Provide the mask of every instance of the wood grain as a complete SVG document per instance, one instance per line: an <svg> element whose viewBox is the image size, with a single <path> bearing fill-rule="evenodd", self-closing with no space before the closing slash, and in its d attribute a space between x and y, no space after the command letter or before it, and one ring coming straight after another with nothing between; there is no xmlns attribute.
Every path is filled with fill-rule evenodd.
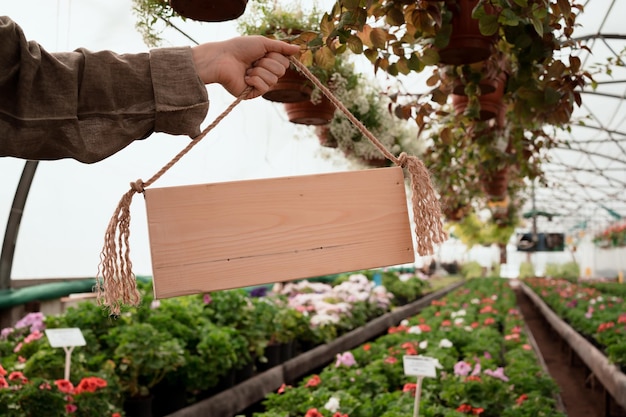
<svg viewBox="0 0 626 417"><path fill-rule="evenodd" d="M153 270L155 297L161 298L269 283L413 262L414 255L402 169L396 167L348 172L149 189L145 193Z"/></svg>

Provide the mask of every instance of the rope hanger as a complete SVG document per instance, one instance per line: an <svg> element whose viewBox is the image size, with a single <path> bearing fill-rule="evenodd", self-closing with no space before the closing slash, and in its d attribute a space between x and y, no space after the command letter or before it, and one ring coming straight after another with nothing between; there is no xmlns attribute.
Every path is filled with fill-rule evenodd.
<svg viewBox="0 0 626 417"><path fill-rule="evenodd" d="M130 205L135 194L142 193L174 165L195 146L229 114L253 89L249 86L208 126L181 151L147 181L138 180L130 183L130 189L122 196L106 229L103 248L101 252L97 277L103 277L96 285L98 302L108 308L112 315L119 315L122 305L139 305L140 295L137 289L135 276L132 270L129 241L130 233ZM443 243L446 237L443 227L440 206L427 169L421 160L415 156L409 155L403 152L397 157L387 150L383 144L342 104L328 88L324 85L296 57L290 57L290 62L312 82L372 143L384 156L396 165L406 169L411 183L412 204L415 226L417 252L422 256L433 254L433 245Z"/></svg>

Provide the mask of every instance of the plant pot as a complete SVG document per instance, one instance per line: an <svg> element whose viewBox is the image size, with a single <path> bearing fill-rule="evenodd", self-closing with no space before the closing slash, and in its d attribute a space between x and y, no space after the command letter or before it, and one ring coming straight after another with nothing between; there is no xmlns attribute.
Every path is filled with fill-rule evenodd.
<svg viewBox="0 0 626 417"><path fill-rule="evenodd" d="M330 132L329 126L326 124L321 125L316 125L315 130L316 134L319 140L320 145L324 147L334 148L338 148L338 143L336 139Z"/></svg>
<svg viewBox="0 0 626 417"><path fill-rule="evenodd" d="M190 19L199 21L216 22L232 20L241 16L246 8L247 0L169 0L170 6L180 15Z"/></svg>
<svg viewBox="0 0 626 417"><path fill-rule="evenodd" d="M170 414L187 406L187 396L185 384L162 381L150 390L153 395L152 410L153 417L162 417Z"/></svg>
<svg viewBox="0 0 626 417"><path fill-rule="evenodd" d="M289 341L291 342L282 343L280 346L280 358L281 362L285 362L289 360L294 357L294 341Z"/></svg>
<svg viewBox="0 0 626 417"><path fill-rule="evenodd" d="M478 97L480 105L480 112L479 119L484 121L499 117L498 123L504 123L503 119L505 110L503 99L506 83L506 73L501 73L493 82L495 88L493 92L486 94L482 94ZM467 108L470 99L464 95L452 94L452 104L456 113L460 115L464 113Z"/></svg>
<svg viewBox="0 0 626 417"><path fill-rule="evenodd" d="M254 367L254 360L252 360L235 371L235 385L245 381L252 377L254 374L255 365Z"/></svg>
<svg viewBox="0 0 626 417"><path fill-rule="evenodd" d="M507 196L508 178L508 167L504 167L497 171L493 172L482 172L480 176L480 180L482 188L489 200L496 201L500 201L505 200Z"/></svg>
<svg viewBox="0 0 626 417"><path fill-rule="evenodd" d="M312 89L311 85L307 78L295 69L290 67L274 86L271 87L262 97L270 101L284 103L288 103L306 101L310 100Z"/></svg>
<svg viewBox="0 0 626 417"><path fill-rule="evenodd" d="M274 345L269 345L265 348L264 355L267 360L266 362L257 361L257 369L261 372L265 371L281 364L281 348L279 344L272 344Z"/></svg>
<svg viewBox="0 0 626 417"><path fill-rule="evenodd" d="M372 157L368 158L364 157L360 157L361 162L367 166L375 168L379 168L388 167L391 165L391 161L381 155L380 157Z"/></svg>
<svg viewBox="0 0 626 417"><path fill-rule="evenodd" d="M445 64L456 65L460 65L473 63L484 60L491 55L495 37L482 35L479 29L479 24L478 20L472 18L472 10L477 4L479 0L459 0L447 3L452 9L453 15L451 23L452 31L449 42L447 46L439 50L440 62Z"/></svg>
<svg viewBox="0 0 626 417"><path fill-rule="evenodd" d="M152 409L153 405L153 396L142 396L140 397L132 397L125 399L123 407L126 417L152 417L153 415Z"/></svg>
<svg viewBox="0 0 626 417"><path fill-rule="evenodd" d="M319 103L315 104L308 100L300 102L288 103L284 104L288 117L289 121L296 124L315 125L329 124L333 117L335 110L335 108L328 98L323 95Z"/></svg>

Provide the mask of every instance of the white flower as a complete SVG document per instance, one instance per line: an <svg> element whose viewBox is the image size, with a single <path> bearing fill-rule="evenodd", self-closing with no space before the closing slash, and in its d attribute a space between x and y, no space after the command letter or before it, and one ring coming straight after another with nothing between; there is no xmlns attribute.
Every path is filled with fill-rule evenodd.
<svg viewBox="0 0 626 417"><path fill-rule="evenodd" d="M472 304L480 304L480 300L478 298L474 298L470 301L471 303Z"/></svg>
<svg viewBox="0 0 626 417"><path fill-rule="evenodd" d="M428 341L426 340L423 341L418 344L418 347L423 350L424 349L426 349L428 345Z"/></svg>
<svg viewBox="0 0 626 417"><path fill-rule="evenodd" d="M472 332L473 330L474 329L470 326L466 326L465 325L464 330L468 332Z"/></svg>
<svg viewBox="0 0 626 417"><path fill-rule="evenodd" d="M323 407L333 413L337 412L339 410L340 406L340 402L339 398L335 397L330 397L326 404Z"/></svg>
<svg viewBox="0 0 626 417"><path fill-rule="evenodd" d="M454 320L454 324L456 325L460 324L464 322L464 318L460 317Z"/></svg>
<svg viewBox="0 0 626 417"><path fill-rule="evenodd" d="M592 299L588 302L592 305L595 305L596 304L596 300L594 299Z"/></svg>
<svg viewBox="0 0 626 417"><path fill-rule="evenodd" d="M416 334L418 335L422 333L422 331L420 327L418 326L412 326L408 329L408 333L411 334Z"/></svg>
<svg viewBox="0 0 626 417"><path fill-rule="evenodd" d="M446 339L442 339L439 344L439 347L442 348L450 348L454 345L453 344L450 340Z"/></svg>
<svg viewBox="0 0 626 417"><path fill-rule="evenodd" d="M402 326L407 326L409 325L409 321L406 319L405 319L401 321L400 324Z"/></svg>

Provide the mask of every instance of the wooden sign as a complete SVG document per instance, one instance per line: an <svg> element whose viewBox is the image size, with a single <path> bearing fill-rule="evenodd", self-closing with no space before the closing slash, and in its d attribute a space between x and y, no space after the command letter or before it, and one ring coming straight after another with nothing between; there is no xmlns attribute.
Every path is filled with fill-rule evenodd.
<svg viewBox="0 0 626 417"><path fill-rule="evenodd" d="M347 172L161 188L147 188L145 194L153 270L155 298L162 298L270 283L414 262L414 252L408 213L403 173L400 167Z"/></svg>

